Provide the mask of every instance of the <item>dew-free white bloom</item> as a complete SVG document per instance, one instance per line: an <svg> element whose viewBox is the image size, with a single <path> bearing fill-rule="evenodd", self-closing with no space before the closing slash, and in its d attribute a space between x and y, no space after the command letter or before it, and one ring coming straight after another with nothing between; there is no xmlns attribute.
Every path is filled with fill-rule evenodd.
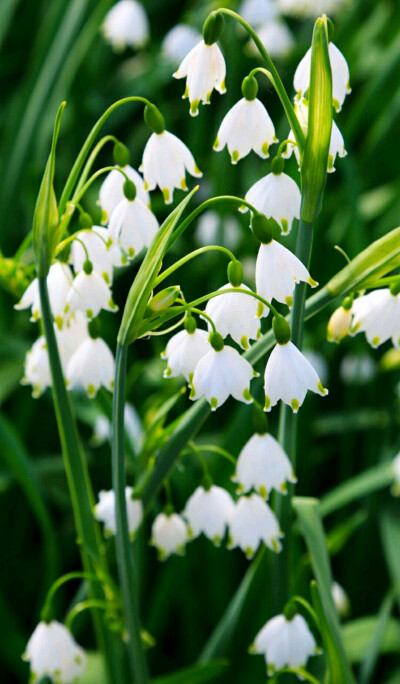
<svg viewBox="0 0 400 684"><path fill-rule="evenodd" d="M249 496L242 496L237 503L231 517L229 525L229 548L233 548L240 547L249 559L253 557L259 546L263 541L270 550L277 552L281 551L281 545L280 538L284 537L279 527L278 521L268 504L257 494L254 493Z"/></svg>
<svg viewBox="0 0 400 684"><path fill-rule="evenodd" d="M338 582L333 582L332 587L332 596L336 609L340 617L345 617L349 614L350 608L350 603L349 598L346 592L342 586Z"/></svg>
<svg viewBox="0 0 400 684"><path fill-rule="evenodd" d="M69 291L66 302L66 311L80 311L85 314L86 318L91 319L96 317L102 309L109 311L116 311L118 308L113 301L111 291L103 278L93 270L89 275L83 269L74 279Z"/></svg>
<svg viewBox="0 0 400 684"><path fill-rule="evenodd" d="M54 620L49 623L42 621L36 627L28 642L23 659L30 662L30 668L32 676L32 681L38 681L45 677L50 677L55 684L69 684L82 675L87 665L87 660L85 652L75 641L70 631L62 624Z"/></svg>
<svg viewBox="0 0 400 684"><path fill-rule="evenodd" d="M238 483L238 491L247 492L254 488L265 500L272 489L285 494L287 490L287 482L296 483L297 479L294 474L290 460L276 439L271 434L254 434L248 441L240 452L233 481Z"/></svg>
<svg viewBox="0 0 400 684"><path fill-rule="evenodd" d="M256 375L250 363L231 347L225 345L221 351L217 351L211 347L207 353L199 361L194 372L191 384L192 388L190 398L195 399L205 396L213 411L223 404L231 394L236 399L250 405L253 400L250 394L250 381Z"/></svg>
<svg viewBox="0 0 400 684"><path fill-rule="evenodd" d="M391 491L394 496L400 496L400 453L392 460L392 471L394 476L394 480Z"/></svg>
<svg viewBox="0 0 400 684"><path fill-rule="evenodd" d="M180 515L176 513L167 514L162 512L155 519L152 526L152 534L150 544L157 548L160 560L166 560L172 554L183 555L188 538L188 531L186 523Z"/></svg>
<svg viewBox="0 0 400 684"><path fill-rule="evenodd" d="M197 537L202 533L218 546L221 542L234 510L234 503L229 493L224 489L213 484L209 489L199 486L187 501L183 515L187 519L189 526L189 533L191 538Z"/></svg>
<svg viewBox="0 0 400 684"><path fill-rule="evenodd" d="M352 311L340 306L333 313L329 320L327 328L327 340L338 343L347 336L350 332L352 320Z"/></svg>
<svg viewBox="0 0 400 684"><path fill-rule="evenodd" d="M26 355L24 369L24 375L21 381L21 385L32 385L32 398L39 398L44 391L51 385L51 375L46 340L44 336L40 336L34 343Z"/></svg>
<svg viewBox="0 0 400 684"><path fill-rule="evenodd" d="M202 357L207 354L210 348L208 341L209 334L204 330L196 329L193 333L183 330L172 336L168 342L165 350L161 353L161 358L168 360L168 365L164 372L164 377L176 377L182 374L189 382L197 364Z"/></svg>
<svg viewBox="0 0 400 684"><path fill-rule="evenodd" d="M252 150L264 159L269 157L269 146L277 141L274 125L264 105L257 99L250 100L243 98L234 105L225 116L218 131L213 150L220 151L227 145L231 158L232 163L235 164Z"/></svg>
<svg viewBox="0 0 400 684"><path fill-rule="evenodd" d="M276 344L267 362L264 378L265 400L265 410L269 411L281 400L292 408L295 414L304 401L307 391L310 390L323 396L328 394L328 390L324 388L316 372L310 363L295 345L290 341L285 344Z"/></svg>
<svg viewBox="0 0 400 684"><path fill-rule="evenodd" d="M257 293L269 302L273 299L286 304L291 308L293 304L293 294L296 283L302 281L307 283L314 287L319 284L312 279L308 271L302 262L289 250L275 240L271 240L271 242L264 244L260 244L256 265L256 285ZM264 308L263 316L268 316L269 308Z"/></svg>
<svg viewBox="0 0 400 684"><path fill-rule="evenodd" d="M134 255L140 253L144 247L149 247L153 240L158 230L159 226L157 219L148 207L142 202L140 198L136 197L133 201L123 198L112 213L109 225L109 230L112 240L118 243L127 254L129 258L133 258Z"/></svg>
<svg viewBox="0 0 400 684"><path fill-rule="evenodd" d="M185 24L176 24L166 35L162 43L161 48L162 54L173 63L179 64L184 58L198 43L201 39L200 33L193 28Z"/></svg>
<svg viewBox="0 0 400 684"><path fill-rule="evenodd" d="M297 184L291 177L284 173L276 174L270 173L256 182L247 192L245 199L268 218L273 218L282 228L284 234L288 234L292 227L293 220L300 218L301 193ZM247 207L243 207L240 211L248 211Z"/></svg>
<svg viewBox="0 0 400 684"><path fill-rule="evenodd" d="M77 239L71 243L70 261L73 266L75 273L80 273L87 258L87 254L93 266L93 270L103 277L108 285L112 282L114 268L126 264L121 251L118 246L111 244L112 237L106 228L98 226L93 226L92 230L85 230L79 231L74 235Z"/></svg>
<svg viewBox="0 0 400 684"><path fill-rule="evenodd" d="M249 349L249 340L256 340L261 336L260 321L257 315L262 309L258 301L254 297L238 292L230 292L210 299L207 304L205 311L212 319L219 333L224 338L230 335L234 341L244 349ZM229 283L218 289L222 291L228 289L236 289ZM250 288L243 284L241 284L238 289L243 289L250 292ZM210 332L212 326L208 323Z"/></svg>
<svg viewBox="0 0 400 684"><path fill-rule="evenodd" d="M67 264L56 262L50 268L46 281L49 294L50 306L53 315L57 323L58 327L62 328L63 322L64 312L67 296L70 290L73 279L72 271ZM31 307L32 312L31 321L36 321L41 317L41 313L38 278L37 278L28 286L21 299L14 307L17 311Z"/></svg>
<svg viewBox="0 0 400 684"><path fill-rule="evenodd" d="M106 343L100 338L93 339L89 337L77 349L69 361L66 370L66 379L68 388L72 389L78 386L82 386L85 390L89 398L94 398L101 386L103 386L110 391L113 391L114 383L114 358L112 353Z"/></svg>
<svg viewBox="0 0 400 684"><path fill-rule="evenodd" d="M219 47L216 42L208 46L202 39L187 55L181 63L178 69L173 75L176 79L186 78L186 89L183 97L189 99L190 105L190 115L197 116L199 103L209 104L213 88L222 94L226 92L225 82L226 70L225 60Z"/></svg>
<svg viewBox="0 0 400 684"><path fill-rule="evenodd" d="M103 34L107 42L109 42L116 51L121 51L128 46L135 48L140 48L149 40L149 25L147 16L142 5L135 0L119 0L109 11L104 20L102 27Z"/></svg>
<svg viewBox="0 0 400 684"><path fill-rule="evenodd" d="M315 369L321 381L324 386L328 383L329 373L329 365L324 355L320 352L316 351L313 349L306 349L306 348L302 350L302 353L309 362Z"/></svg>
<svg viewBox="0 0 400 684"><path fill-rule="evenodd" d="M305 620L301 615L297 614L290 621L283 615L277 615L268 621L256 636L252 648L252 653L264 654L266 660L268 675L287 667L297 669L306 665L309 657L318 653L316 642Z"/></svg>
<svg viewBox="0 0 400 684"><path fill-rule="evenodd" d="M383 288L371 292L359 298L354 300L352 308L353 317L352 326L352 334L360 332L364 332L368 341L374 349L392 337L393 346L400 349L400 294L392 294L389 288Z"/></svg>
<svg viewBox="0 0 400 684"><path fill-rule="evenodd" d="M350 76L349 69L345 58L338 48L331 42L329 45L329 55L332 73L332 90L333 104L336 111L340 111L344 102L346 95L352 91L349 85ZM294 78L294 87L297 93L299 99L305 94L309 87L311 66L311 47L300 62L296 70Z"/></svg>
<svg viewBox="0 0 400 684"><path fill-rule="evenodd" d="M241 240L242 232L241 225L235 216L220 216L216 211L205 211L199 218L197 227L194 236L196 241L199 245L204 246L216 244L224 246L231 250L236 249Z"/></svg>
<svg viewBox="0 0 400 684"><path fill-rule="evenodd" d="M102 223L108 223L114 210L124 197L123 186L126 179L120 171L113 169L106 177L100 189L98 202L101 208L102 214ZM136 188L137 198L141 200L146 206L150 206L150 196L144 186L145 184L141 175L130 165L125 165L122 169L127 176L134 184Z"/></svg>
<svg viewBox="0 0 400 684"><path fill-rule="evenodd" d="M176 136L165 130L161 133L153 133L146 144L140 169L144 176L146 189L153 190L158 186L162 191L166 204L172 203L174 188L187 190L185 175L187 170L193 177L201 177L202 173L198 168L190 151L184 143Z"/></svg>
<svg viewBox="0 0 400 684"><path fill-rule="evenodd" d="M99 501L94 508L94 515L97 520L104 523L104 535L108 537L116 534L116 506L114 489L107 491L103 490L99 492ZM127 508L128 528L131 539L143 520L143 505L141 499L132 499L133 488L128 486L125 489L126 504Z"/></svg>

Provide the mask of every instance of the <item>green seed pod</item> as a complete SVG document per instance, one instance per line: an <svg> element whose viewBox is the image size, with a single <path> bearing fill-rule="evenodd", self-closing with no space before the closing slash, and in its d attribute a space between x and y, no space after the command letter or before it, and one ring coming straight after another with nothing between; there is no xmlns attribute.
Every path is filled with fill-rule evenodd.
<svg viewBox="0 0 400 684"><path fill-rule="evenodd" d="M93 225L93 220L90 214L86 212L82 212L79 217L79 226L83 229L91 229Z"/></svg>
<svg viewBox="0 0 400 684"><path fill-rule="evenodd" d="M159 312L163 311L171 306L176 300L180 294L180 286L171 286L166 288L158 293L149 301L148 305L148 309L152 312Z"/></svg>
<svg viewBox="0 0 400 684"><path fill-rule="evenodd" d="M291 332L290 327L284 317L279 315L280 316L274 316L272 323L274 333L277 343L282 345L287 344L290 340L291 336Z"/></svg>
<svg viewBox="0 0 400 684"><path fill-rule="evenodd" d="M153 104L147 104L144 109L144 120L146 124L154 133L159 134L163 133L165 129L165 123L164 118L157 107Z"/></svg>
<svg viewBox="0 0 400 684"><path fill-rule="evenodd" d="M271 223L265 215L261 213L254 213L251 220L251 225L253 232L255 236L261 243L266 244L270 243L272 239L272 235L273 231Z"/></svg>
<svg viewBox="0 0 400 684"><path fill-rule="evenodd" d="M120 142L116 142L113 149L113 157L115 165L122 167L124 167L130 163L130 153L126 145Z"/></svg>
<svg viewBox="0 0 400 684"><path fill-rule="evenodd" d="M85 261L83 264L83 269L86 274L89 275L92 273L93 269L93 265L91 261L89 260L85 260Z"/></svg>
<svg viewBox="0 0 400 684"><path fill-rule="evenodd" d="M399 294L400 292L400 281L396 282L395 282L390 285L390 290L391 294L395 296Z"/></svg>
<svg viewBox="0 0 400 684"><path fill-rule="evenodd" d="M203 26L203 38L206 45L211 45L218 41L221 36L223 32L224 26L224 19L221 13L217 12L212 12L207 18Z"/></svg>
<svg viewBox="0 0 400 684"><path fill-rule="evenodd" d="M279 175L284 171L285 163L284 159L280 156L276 156L272 161L271 166L271 170L274 175Z"/></svg>
<svg viewBox="0 0 400 684"><path fill-rule="evenodd" d="M209 341L211 345L214 349L216 351L220 351L224 348L224 344L222 336L217 332L212 332L209 338Z"/></svg>
<svg viewBox="0 0 400 684"><path fill-rule="evenodd" d="M257 79L253 76L248 76L243 79L241 88L243 96L246 100L251 101L255 100L257 96L258 90L258 84Z"/></svg>
<svg viewBox="0 0 400 684"><path fill-rule="evenodd" d="M347 296L347 297L343 299L342 306L345 311L350 311L351 307L352 309L353 301L353 296Z"/></svg>
<svg viewBox="0 0 400 684"><path fill-rule="evenodd" d="M228 279L230 283L233 287L240 287L243 281L243 268L241 262L237 261L231 261L228 265L227 271Z"/></svg>
<svg viewBox="0 0 400 684"><path fill-rule="evenodd" d="M130 180L125 180L123 187L124 197L130 201L132 201L135 199L136 195L136 187L134 183Z"/></svg>
<svg viewBox="0 0 400 684"><path fill-rule="evenodd" d="M283 612L284 615L287 621L291 621L294 618L298 611L296 605L294 601L289 601L285 606Z"/></svg>
<svg viewBox="0 0 400 684"><path fill-rule="evenodd" d="M195 318L190 314L188 315L187 315L184 322L184 326L186 330L189 334L193 334L196 330L197 326Z"/></svg>

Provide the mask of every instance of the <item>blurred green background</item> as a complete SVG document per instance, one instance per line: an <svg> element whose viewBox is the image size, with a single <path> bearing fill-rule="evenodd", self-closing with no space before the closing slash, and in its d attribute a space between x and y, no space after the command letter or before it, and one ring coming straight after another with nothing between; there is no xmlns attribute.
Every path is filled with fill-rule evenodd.
<svg viewBox="0 0 400 684"><path fill-rule="evenodd" d="M61 100L67 101L57 152L56 187L58 194L91 125L114 100L136 93L155 101L165 116L168 130L180 136L190 148L204 173L198 201L221 193L243 196L255 180L269 171L270 163L252 155L233 168L226 152L212 153L212 144L223 116L239 98L241 79L260 61L246 49L247 37L233 22L227 22L221 45L227 61L227 95L215 94L196 120L189 118L187 101L182 101L183 83L170 78L177 66L161 50L163 38L176 23L186 22L199 31L208 11L222 5L238 9L239 4L152 0L144 4L151 26L151 40L143 50L114 53L98 30L112 0L0 0L0 196L1 218L0 247L4 257L11 257L30 230L35 201L49 148L54 117ZM24 356L38 333L25 312L13 312L16 297L4 259L0 267L0 432L0 681L27 682L28 668L20 656L38 620L45 591L56 576L81 567L49 390L34 402L27 387L20 387ZM345 262L333 246L339 244L350 257L400 223L400 4L395 0L347 0L334 16L334 41L349 61L352 90L337 118L349 155L336 163L337 172L328 178L323 211L317 224L311 274L323 285ZM394 457L400 449L400 358L385 346L373 352L363 338L347 339L338 347L325 341L328 314L325 310L306 326L305 347L318 354L330 393L327 399L308 397L301 411L298 468L298 494L319 497L361 471ZM204 538L189 544L185 559L173 558L161 565L148 545L149 524L139 538L143 625L158 642L148 653L154 676L194 662L249 565L240 552L214 548ZM351 604L350 622L377 614L391 581L400 581L400 506L385 489L355 502L325 519L335 579L347 590ZM270 615L272 554L266 553L227 651L231 666L217 681L260 684L266 679L263 658L247 655L247 646ZM181 387L180 381L162 381L163 363L158 359L166 338L139 341L131 351L127 396L138 412L145 429L154 424L156 413ZM95 448L90 436L97 415L110 415L110 396L100 394L94 403L75 393L73 401L79 419L95 492L110 487L110 451L107 443ZM205 424L198 441L217 444L237 455L251 433L248 408L230 401ZM208 254L182 270L180 282L187 298L220 287L226 280L224 259ZM120 109L109 121L104 132L112 132L128 145L137 169L148 134L138 104ZM294 38L294 47L276 63L290 95L295 67L311 43L312 19L284 18ZM400 624L395 609L373 682L400 683ZM248 217L239 216L239 234L221 213L218 234L227 246L236 238L236 252L249 266L249 286L257 246L248 229ZM198 484L202 473L193 455L183 455L171 477L173 499L178 511ZM278 99L267 82L260 81L260 97L268 108L281 140L288 132ZM353 659L359 663L373 633L365 621L351 623ZM208 461L216 482L232 490L230 465L213 454ZM122 307L135 272L136 264L119 276L114 289L116 302ZM113 349L120 316L102 313L103 335ZM202 237L193 229L175 246L174 259L199 245ZM86 615L75 622L77 639L88 649L93 645ZM310 566L304 552L298 570L298 590L307 596ZM57 614L60 620L75 596L73 584L60 591ZM83 204L99 221L96 184ZM168 212L157 190L151 203L160 223ZM175 419L189 404L187 395L176 400L167 420ZM160 422L144 455L151 453L163 430ZM109 147L98 160L99 165L113 163ZM287 164L288 173L298 179L294 159ZM129 468L133 473L140 458L130 455ZM278 411L271 417L271 429L276 435ZM111 559L114 553L112 541L107 542ZM288 243L294 246L296 228ZM155 515L164 503L161 495Z"/></svg>

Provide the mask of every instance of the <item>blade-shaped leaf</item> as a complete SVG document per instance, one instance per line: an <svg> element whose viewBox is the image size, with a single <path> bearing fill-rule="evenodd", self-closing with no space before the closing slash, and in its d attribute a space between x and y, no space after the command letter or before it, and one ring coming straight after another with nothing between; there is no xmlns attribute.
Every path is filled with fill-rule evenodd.
<svg viewBox="0 0 400 684"><path fill-rule="evenodd" d="M220 660L204 664L199 664L192 667L179 670L173 673L161 676L151 680L151 684L201 684L205 682L212 682L225 673L229 665L226 660Z"/></svg>
<svg viewBox="0 0 400 684"><path fill-rule="evenodd" d="M342 628L342 636L347 656L350 662L357 663L362 660L371 644L377 630L378 618L375 616L367 616L352 621L346 624ZM383 633L380 645L379 652L383 654L390 653L400 653L400 622L394 618L390 618L387 623Z"/></svg>
<svg viewBox="0 0 400 684"><path fill-rule="evenodd" d="M379 490L390 486L394 478L392 467L390 462L385 462L375 467L371 468L348 480L332 490L321 499L319 505L319 511L322 517L324 517L353 501Z"/></svg>

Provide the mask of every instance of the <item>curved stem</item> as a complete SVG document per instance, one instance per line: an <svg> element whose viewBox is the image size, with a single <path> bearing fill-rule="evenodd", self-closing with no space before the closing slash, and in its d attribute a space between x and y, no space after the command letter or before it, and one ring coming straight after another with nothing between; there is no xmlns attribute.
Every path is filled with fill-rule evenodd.
<svg viewBox="0 0 400 684"><path fill-rule="evenodd" d="M225 253L231 261L237 261L235 255L228 249L224 247L217 245L209 245L198 249L188 254L163 272L158 276L154 283L154 287L156 287L164 280L170 275L186 263L192 259L200 255L209 251L219 251Z"/></svg>
<svg viewBox="0 0 400 684"><path fill-rule="evenodd" d="M119 142L115 135L106 135L101 139L93 149L89 157L83 170L75 191L78 192L82 186L83 186L87 179L94 162L102 149L108 142L114 142L114 144Z"/></svg>
<svg viewBox="0 0 400 684"><path fill-rule="evenodd" d="M92 184L97 178L105 173L115 170L119 171L125 178L125 180L130 180L126 173L120 167L116 166L108 166L100 169L93 174L80 189L75 192L72 201L75 204L77 204Z"/></svg>
<svg viewBox="0 0 400 684"><path fill-rule="evenodd" d="M209 322L212 328L214 334L217 332L215 324L211 317L203 311L199 309L192 307L189 309L191 313L192 312L196 313L201 316Z"/></svg>
<svg viewBox="0 0 400 684"><path fill-rule="evenodd" d="M136 684L145 684L149 681L146 662L142 646L138 606L138 593L137 580L132 549L130 544L125 492L124 423L125 391L127 356L127 347L117 346L115 365L115 385L113 401L112 471L112 482L115 495L116 509L116 551L119 576L129 642L128 652L132 676Z"/></svg>
<svg viewBox="0 0 400 684"><path fill-rule="evenodd" d="M65 621L65 625L71 632L72 628L72 624L75 618L81 613L86 610L95 608L105 610L110 609L111 605L107 601L99 599L89 599L75 605L68 614Z"/></svg>
<svg viewBox="0 0 400 684"><path fill-rule="evenodd" d="M93 574L85 572L81 572L77 571L68 573L57 579L51 586L46 596L44 604L41 613L41 619L47 622L50 618L51 614L51 605L55 594L60 587L67 582L71 580L78 579L83 579L92 581L96 582L101 582L100 578Z"/></svg>
<svg viewBox="0 0 400 684"><path fill-rule="evenodd" d="M214 445L196 445L197 450L204 452L214 453L219 455L223 457L231 463L236 466L236 459L226 450L221 447Z"/></svg>

